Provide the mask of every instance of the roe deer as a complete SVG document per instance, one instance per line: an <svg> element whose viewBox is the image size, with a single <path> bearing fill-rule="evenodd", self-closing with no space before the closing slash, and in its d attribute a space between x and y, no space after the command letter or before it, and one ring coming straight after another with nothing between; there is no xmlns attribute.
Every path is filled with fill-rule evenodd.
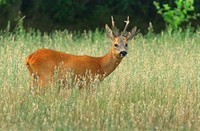
<svg viewBox="0 0 200 131"><path fill-rule="evenodd" d="M81 56L69 54L62 52L43 48L36 51L29 55L26 59L26 64L28 69L30 73L33 78L33 85L37 84L38 85L43 87L47 87L46 86L54 81L55 70L57 70L58 75L58 79L64 81L68 79L67 75L65 75L69 72L72 72L73 74L70 79L74 79L72 81L76 83L77 80L81 81L86 80L86 86L88 82L97 78L101 81L111 73L114 71L121 61L126 55L128 46L127 41L133 38L133 37L136 33L136 27L135 27L129 32L126 31L127 28L129 23L129 17L127 17L126 24L122 33L119 33L119 31L115 25L114 22L113 17L111 17L112 20L113 32L106 23L105 27L107 35L112 41L112 45L108 53L101 57L97 57L87 56L88 55ZM84 87L80 84L80 88ZM89 71L89 76L88 74Z"/></svg>

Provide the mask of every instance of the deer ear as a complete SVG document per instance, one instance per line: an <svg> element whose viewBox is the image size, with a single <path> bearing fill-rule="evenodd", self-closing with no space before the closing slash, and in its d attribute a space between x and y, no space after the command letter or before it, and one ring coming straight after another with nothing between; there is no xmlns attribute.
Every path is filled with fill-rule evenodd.
<svg viewBox="0 0 200 131"><path fill-rule="evenodd" d="M126 36L127 40L130 40L138 33L137 28L138 27L134 27L131 31L132 32L128 32Z"/></svg>
<svg viewBox="0 0 200 131"><path fill-rule="evenodd" d="M106 23L105 27L107 36L112 39L114 39L114 35L112 31Z"/></svg>

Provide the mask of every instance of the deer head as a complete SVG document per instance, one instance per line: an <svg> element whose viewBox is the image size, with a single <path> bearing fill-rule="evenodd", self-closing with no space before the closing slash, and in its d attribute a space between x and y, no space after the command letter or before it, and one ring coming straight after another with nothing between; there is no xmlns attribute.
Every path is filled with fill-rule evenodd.
<svg viewBox="0 0 200 131"><path fill-rule="evenodd" d="M119 34L119 30L115 25L113 17L111 16L113 31L111 30L107 24L105 25L107 36L112 39L112 47L111 49L113 54L118 58L122 58L126 56L128 47L128 40L130 40L135 36L137 28L135 27L129 32L126 31L129 23L130 22L129 20L129 16L128 16L126 21L124 21L126 24L122 32L120 33Z"/></svg>

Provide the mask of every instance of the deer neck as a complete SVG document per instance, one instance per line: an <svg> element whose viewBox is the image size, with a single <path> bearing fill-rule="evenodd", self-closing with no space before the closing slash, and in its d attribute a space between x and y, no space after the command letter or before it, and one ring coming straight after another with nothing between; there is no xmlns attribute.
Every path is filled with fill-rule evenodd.
<svg viewBox="0 0 200 131"><path fill-rule="evenodd" d="M102 69L104 73L105 77L107 76L114 71L119 64L121 62L122 58L116 56L112 50L111 48L109 51L109 52L102 57L101 62Z"/></svg>

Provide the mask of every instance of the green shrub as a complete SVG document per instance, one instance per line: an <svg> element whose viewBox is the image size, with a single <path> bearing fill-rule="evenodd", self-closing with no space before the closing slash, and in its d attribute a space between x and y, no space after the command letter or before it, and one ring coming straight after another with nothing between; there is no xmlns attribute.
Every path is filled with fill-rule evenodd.
<svg viewBox="0 0 200 131"><path fill-rule="evenodd" d="M177 6L173 8L168 4L164 4L161 6L158 2L154 1L154 4L157 10L157 13L162 15L164 19L164 20L167 24L168 25L174 29L177 29L182 23L187 22L192 19L198 19L196 18L200 15L194 12L195 11L194 4L194 0L175 0L175 5Z"/></svg>
<svg viewBox="0 0 200 131"><path fill-rule="evenodd" d="M5 3L5 0L0 0L0 5L1 5Z"/></svg>

